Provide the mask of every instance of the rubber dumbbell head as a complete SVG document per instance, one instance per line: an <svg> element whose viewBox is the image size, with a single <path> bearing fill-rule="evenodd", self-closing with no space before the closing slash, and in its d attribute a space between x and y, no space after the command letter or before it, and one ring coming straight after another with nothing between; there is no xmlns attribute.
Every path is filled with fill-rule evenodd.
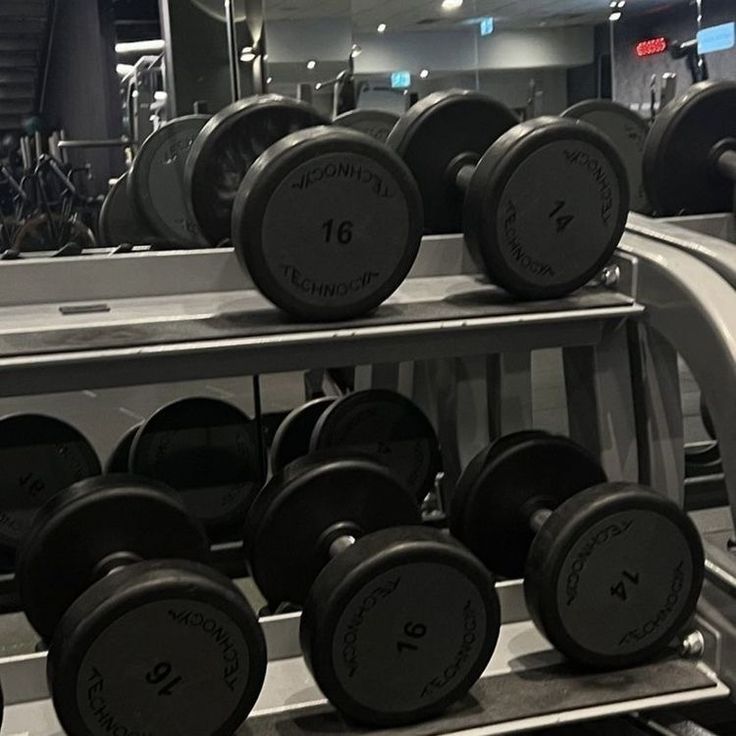
<svg viewBox="0 0 736 736"><path fill-rule="evenodd" d="M526 299L546 299L564 296L587 283L609 261L623 234L629 208L629 188L625 166L609 138L585 122L547 116L519 124L517 116L503 104L478 92L453 90L429 94L402 117L386 141L408 164L416 179L423 198L427 230L436 234L462 231L478 268L485 272L491 280L515 296Z"/></svg>
<svg viewBox="0 0 736 736"><path fill-rule="evenodd" d="M666 106L656 119L646 145L644 157L644 175L647 191L657 216L689 215L732 211L734 207L734 186L736 182L736 81L706 81L692 86L681 96Z"/></svg>
<svg viewBox="0 0 736 736"><path fill-rule="evenodd" d="M39 508L56 494L75 482L101 474L100 462L92 445L79 431L64 421L48 416L32 414L17 414L0 419L0 452L3 470L0 486L0 547L4 552L3 556L12 558L27 534L33 519Z"/></svg>
<svg viewBox="0 0 736 736"><path fill-rule="evenodd" d="M631 666L661 653L693 615L703 580L703 548L692 521L676 504L648 488L634 484L606 482L605 474L595 458L570 439L541 433L522 433L503 438L472 460L460 479L451 510L451 530L493 571L508 577L525 577L524 587L528 608L539 629L568 658L584 665L606 669Z"/></svg>
<svg viewBox="0 0 736 736"><path fill-rule="evenodd" d="M49 644L48 673L54 706L65 732L81 736L98 736L114 732L230 736L252 709L264 680L266 664L265 642L254 612L231 581L203 564L208 554L208 542L202 526L188 514L172 490L132 476L115 475L81 481L57 495L39 511L20 553L17 572L23 606L30 623Z"/></svg>
<svg viewBox="0 0 736 736"><path fill-rule="evenodd" d="M304 605L299 636L306 661L325 696L347 717L358 722L380 726L407 724L434 716L465 694L487 665L499 634L499 608L492 577L466 549L437 530L421 528L416 501L388 469L368 458L327 451L308 456L290 464L271 479L254 503L246 525L245 546L254 580L269 602L287 601Z"/></svg>
<svg viewBox="0 0 736 736"><path fill-rule="evenodd" d="M189 511L204 523L210 533L216 537L229 536L236 530L239 535L247 511L260 484L261 475L256 422L230 403L208 397L192 397L178 400L160 409L139 428L133 440L129 458L129 471L159 481L179 492Z"/></svg>

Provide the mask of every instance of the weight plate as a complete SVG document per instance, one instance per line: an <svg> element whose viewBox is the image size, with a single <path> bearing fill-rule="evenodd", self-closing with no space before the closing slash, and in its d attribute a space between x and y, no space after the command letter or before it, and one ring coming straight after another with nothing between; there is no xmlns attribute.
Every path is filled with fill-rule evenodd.
<svg viewBox="0 0 736 736"><path fill-rule="evenodd" d="M368 135L381 143L385 143L390 133L398 121L400 116L390 112L379 110L359 109L349 111L338 116L333 121L334 125L349 128Z"/></svg>
<svg viewBox="0 0 736 736"><path fill-rule="evenodd" d="M329 559L326 535L339 527L356 536L393 526L420 524L420 515L415 500L387 469L368 458L352 457L344 453L324 452L298 459L272 477L258 496L248 516L245 535L245 549L252 575L261 592L270 604L286 603L303 604L312 583Z"/></svg>
<svg viewBox="0 0 736 736"><path fill-rule="evenodd" d="M415 261L422 235L422 209L419 193L408 169L392 151L362 133L340 128L319 127L292 134L270 147L248 171L235 198L231 232L238 257L264 295L281 309L298 319L334 321L359 316L376 308L400 286Z"/></svg>
<svg viewBox="0 0 736 736"><path fill-rule="evenodd" d="M494 142L504 133L518 123L518 117L503 104L478 92L456 89L433 93L421 100L402 116L387 139L387 144L396 150L408 166L417 181L424 205L425 227L426 232L437 234L462 232L463 194L450 172L459 160L474 165Z"/></svg>
<svg viewBox="0 0 736 736"><path fill-rule="evenodd" d="M35 514L46 501L75 482L101 473L100 463L94 449L85 437L73 427L58 419L41 415L25 414L5 417L0 422L0 466L3 470L0 480L0 544L12 549L16 548L26 536Z"/></svg>
<svg viewBox="0 0 736 736"><path fill-rule="evenodd" d="M96 569L105 558L123 553L142 559L166 558L205 561L209 553L208 541L199 523L191 518L174 494L164 486L132 476L112 475L80 481L51 499L37 514L19 553L17 575L23 608L32 626L44 639L49 640L64 612L94 580Z"/></svg>
<svg viewBox="0 0 736 736"><path fill-rule="evenodd" d="M197 225L185 189L184 176L186 160L195 138L209 119L208 115L190 115L175 119L161 126L146 139L135 157L127 179L128 196L151 229L164 240L184 246L191 245L205 246L206 242Z"/></svg>
<svg viewBox="0 0 736 736"><path fill-rule="evenodd" d="M271 449L271 468L274 473L278 472L292 461L309 453L310 442L312 433L317 422L327 408L337 400L333 397L320 397L312 400L290 412L280 424L274 436Z"/></svg>
<svg viewBox="0 0 736 736"><path fill-rule="evenodd" d="M730 212L733 207L734 183L717 172L711 153L715 145L726 139L736 139L736 82L707 81L694 85L683 95L665 107L655 121L645 149L644 162L645 185L656 214L660 216Z"/></svg>
<svg viewBox="0 0 736 736"><path fill-rule="evenodd" d="M130 457L131 472L160 481L179 492L188 510L211 530L228 530L241 524L260 481L260 471L258 434L255 422L231 404L211 398L186 398L167 405L154 414L141 428L134 439Z"/></svg>
<svg viewBox="0 0 736 736"><path fill-rule="evenodd" d="M500 611L493 578L470 553L439 530L406 527L376 532L362 539L333 559L317 577L304 607L299 633L305 658L322 692L340 711L355 721L377 726L397 726L433 717L464 696L487 666L497 642L500 626Z"/></svg>
<svg viewBox="0 0 736 736"><path fill-rule="evenodd" d="M599 463L588 451L565 437L524 432L508 439L502 438L503 448L495 453L492 447L483 451L468 465L461 478L451 505L450 526L453 535L469 547L491 571L508 578L519 578L523 576L529 548L535 536L530 526L530 516L536 508L555 509L564 501L582 490L606 481L606 476Z"/></svg>
<svg viewBox="0 0 736 736"><path fill-rule="evenodd" d="M142 222L132 203L128 197L127 188L127 173L124 173L116 182L106 196L100 211L99 220L99 232L104 246L113 247L122 244L151 244L155 239Z"/></svg>
<svg viewBox="0 0 736 736"><path fill-rule="evenodd" d="M525 592L528 607L536 623L552 644L569 658L584 665L602 668L625 668L641 663L667 648L693 615L703 582L704 556L698 532L690 519L676 504L651 490L634 484L618 483L601 485L585 491L560 505L543 526L532 544L526 569Z"/></svg>
<svg viewBox="0 0 736 736"><path fill-rule="evenodd" d="M123 473L127 473L129 469L130 457L131 448L135 437L141 425L137 425L127 431L120 441L109 458L105 466L105 474Z"/></svg>
<svg viewBox="0 0 736 736"><path fill-rule="evenodd" d="M562 113L562 117L584 120L608 136L623 159L628 175L631 200L631 209L638 213L647 214L652 211L645 191L643 177L643 158L646 141L649 131L649 125L641 116L622 104L606 99L584 101L572 106Z"/></svg>
<svg viewBox="0 0 736 736"><path fill-rule="evenodd" d="M234 199L243 177L259 156L274 143L291 133L312 126L329 124L329 120L305 103L277 95L269 94L237 101L219 112L207 122L192 145L185 167L185 182L192 208L201 231L210 244L215 245L231 237L231 213Z"/></svg>
<svg viewBox="0 0 736 736"><path fill-rule="evenodd" d="M420 503L433 488L435 480L441 469L441 456L438 438L430 421L417 405L400 394L386 390L357 391L340 399L324 412L318 421L313 432L310 447L313 451L333 448L368 456L387 466Z"/></svg>
<svg viewBox="0 0 736 736"><path fill-rule="evenodd" d="M628 180L623 162L608 138L585 122L545 117L521 124L499 138L480 161L469 184L464 207L464 229L469 248L477 264L492 280L515 296L527 299L548 299L562 297L583 286L608 262L621 239L629 212Z"/></svg>
<svg viewBox="0 0 736 736"><path fill-rule="evenodd" d="M105 734L154 734L161 736L192 734L231 736L248 715L259 695L266 671L266 646L258 621L243 597L228 579L202 565L176 561L140 563L107 576L81 595L63 617L50 647L48 667L55 710L66 733L82 736L101 736Z"/></svg>

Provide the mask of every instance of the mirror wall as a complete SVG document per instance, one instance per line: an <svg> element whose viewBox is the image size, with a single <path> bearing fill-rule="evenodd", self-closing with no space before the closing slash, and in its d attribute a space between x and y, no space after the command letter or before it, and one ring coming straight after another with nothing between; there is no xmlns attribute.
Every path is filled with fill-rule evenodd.
<svg viewBox="0 0 736 736"><path fill-rule="evenodd" d="M503 101L522 118L559 113L574 103L593 98L613 98L649 121L674 94L701 78L736 78L735 15L733 0L320 0L66 0L29 3L26 16L12 19L16 44L9 35L0 54L1 101L0 120L0 256L85 252L124 245L139 249L222 245L226 238L200 237L182 177L187 151L196 131L161 154L168 164L161 188L179 199L156 206L173 211L181 226L161 235L154 223L129 209L123 193L139 195L137 188L115 184L127 173L150 134L169 121L191 114L211 115L235 100L267 91L305 100L330 118L355 108L379 110L398 115L432 91L459 87L479 90Z"/></svg>

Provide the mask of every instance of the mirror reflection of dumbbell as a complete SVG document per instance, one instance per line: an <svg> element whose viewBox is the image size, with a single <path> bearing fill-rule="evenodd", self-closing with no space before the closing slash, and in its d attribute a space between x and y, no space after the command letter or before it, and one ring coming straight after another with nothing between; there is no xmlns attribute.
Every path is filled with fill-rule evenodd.
<svg viewBox="0 0 736 736"><path fill-rule="evenodd" d="M661 216L731 212L736 206L734 199L736 179L736 81L707 81L693 85L683 95L666 106L656 119L649 136L644 155L644 172L645 184L656 215Z"/></svg>
<svg viewBox="0 0 736 736"><path fill-rule="evenodd" d="M335 707L351 720L375 726L389 726L416 722L436 715L465 696L488 664L500 631L499 606L492 576L466 548L438 530L422 527L416 501L390 470L371 459L334 450L301 457L274 475L258 496L247 518L244 547L253 579L272 608L285 601L303 606L299 636L305 659L318 686Z"/></svg>
<svg viewBox="0 0 736 736"><path fill-rule="evenodd" d="M42 415L30 414L17 414L0 418L0 499L0 569L9 571L13 569L16 550L23 540L38 509L49 499L68 486L80 480L100 474L101 470L96 452L87 439L76 429L62 420Z"/></svg>
<svg viewBox="0 0 736 736"><path fill-rule="evenodd" d="M386 142L399 153L413 173L423 198L426 230L435 234L464 232L467 244L479 269L487 274L491 281L516 296L529 300L562 297L586 284L606 265L622 236L629 208L629 187L624 164L608 138L586 122L547 116L519 124L516 115L504 105L478 92L454 90L429 94L402 117Z"/></svg>
<svg viewBox="0 0 736 736"><path fill-rule="evenodd" d="M400 115L386 111L369 109L357 109L343 113L334 119L333 124L359 131L368 135L381 143L385 143L390 133L398 122Z"/></svg>
<svg viewBox="0 0 736 736"><path fill-rule="evenodd" d="M649 214L652 208L647 197L643 177L643 160L645 147L650 128L648 122L640 115L621 103L604 99L594 99L575 104L562 113L561 117L576 119L591 124L610 138L625 164L630 186L631 210L643 214Z"/></svg>
<svg viewBox="0 0 736 736"><path fill-rule="evenodd" d="M271 449L271 465L274 472L282 470L288 463L311 452L339 448L347 453L364 454L387 466L412 494L420 504L433 489L441 467L441 454L439 442L431 422L415 403L394 391L373 389L351 393L341 398L319 398L295 409L283 420L276 432Z"/></svg>
<svg viewBox="0 0 736 736"><path fill-rule="evenodd" d="M170 489L131 476L117 475L84 480L63 491L46 504L36 516L19 555L17 574L23 608L32 626L49 645L47 671L54 706L64 731L75 736L101 736L112 733L155 733L164 736L198 735L231 736L253 707L263 684L266 666L265 640L255 615L242 595L230 580L206 566L209 545L201 524L190 517Z"/></svg>
<svg viewBox="0 0 736 736"><path fill-rule="evenodd" d="M128 472L164 483L178 492L191 514L202 521L213 539L230 538L235 534L239 535L243 520L255 494L262 483L257 423L231 403L208 397L190 397L175 401L161 408L142 424L127 431L107 463L107 472Z"/></svg>
<svg viewBox="0 0 736 736"><path fill-rule="evenodd" d="M283 311L301 320L334 321L362 315L375 309L399 287L415 260L422 234L422 206L416 186L406 166L392 151L363 133L329 125L330 121L305 103L275 95L265 95L236 102L213 116L196 138L187 160L186 181L194 213L203 235L213 245L232 240L240 262L262 294Z"/></svg>
<svg viewBox="0 0 736 736"><path fill-rule="evenodd" d="M152 245L156 248L180 248L203 247L206 243L196 224L184 186L184 169L189 151L195 138L210 116L194 114L180 117L163 124L145 140L137 153L130 170L121 176L108 193L100 213L100 233L106 246L130 245Z"/></svg>
<svg viewBox="0 0 736 736"><path fill-rule="evenodd" d="M646 487L631 483L607 483L605 473L592 455L569 439L529 430L503 437L470 461L458 484L451 509L451 531L495 573L511 578L524 577L524 590L529 612L542 633L567 658L582 665L597 668L620 668L635 665L664 652L693 617L703 581L704 555L698 532L689 517L675 503Z"/></svg>

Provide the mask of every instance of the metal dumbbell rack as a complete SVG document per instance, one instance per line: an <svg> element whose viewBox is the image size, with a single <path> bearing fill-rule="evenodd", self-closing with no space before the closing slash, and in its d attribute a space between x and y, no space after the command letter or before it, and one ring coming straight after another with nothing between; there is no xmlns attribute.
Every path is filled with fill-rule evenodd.
<svg viewBox="0 0 736 736"><path fill-rule="evenodd" d="M459 236L426 237L411 276L377 315L337 326L286 324L243 276L231 251L223 250L99 256L8 263L0 272L0 395L7 397L294 371L326 366L360 365L368 383L407 390L439 427L445 455L445 490L450 487L468 458L494 436L531 425L533 350L561 348L571 437L599 454L611 479L642 480L682 503L684 467L677 355L684 357L701 386L717 380L718 404L713 417L721 442L731 507L736 511L736 434L736 372L736 291L715 269L683 250L634 231L627 234L613 264L598 284L565 300L532 304L515 303L479 278ZM697 625L701 634L686 641L682 655L621 673L591 674L570 669L536 631L525 608L521 583L515 580L498 584L505 623L493 662L465 704L438 721L400 730L414 734L497 734L680 705L728 696L732 640L714 598L705 597ZM298 613L263 619L271 659L264 691L242 734L349 732L318 692L298 651ZM6 701L4 733L59 734L45 680L45 653L34 651L35 639L19 613L0 617L0 670ZM725 542L720 536L706 542L713 579Z"/></svg>

